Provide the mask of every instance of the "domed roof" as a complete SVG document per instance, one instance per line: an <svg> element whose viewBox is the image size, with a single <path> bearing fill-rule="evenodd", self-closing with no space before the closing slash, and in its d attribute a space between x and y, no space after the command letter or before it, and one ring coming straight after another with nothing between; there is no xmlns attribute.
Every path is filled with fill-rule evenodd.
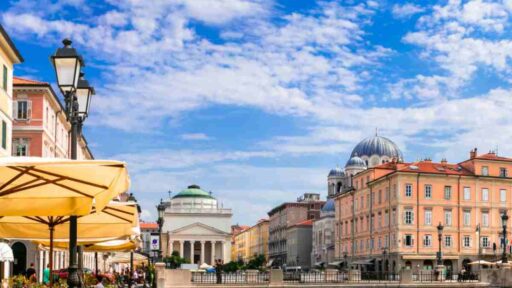
<svg viewBox="0 0 512 288"><path fill-rule="evenodd" d="M321 210L321 212L334 212L335 210L335 203L333 199L331 198L329 198L323 206Z"/></svg>
<svg viewBox="0 0 512 288"><path fill-rule="evenodd" d="M331 170L330 171L328 176L344 176L344 170L339 167L337 167Z"/></svg>
<svg viewBox="0 0 512 288"><path fill-rule="evenodd" d="M360 157L359 158L357 153L355 153L355 155L348 160L345 166L346 167L352 166L361 167L366 167L366 162L362 159Z"/></svg>
<svg viewBox="0 0 512 288"><path fill-rule="evenodd" d="M358 143L351 153L351 157L359 155L360 156L367 156L369 157L373 155L386 156L392 158L394 157L400 160L404 159L402 153L396 144L387 138L381 136L375 135L375 136L367 138Z"/></svg>
<svg viewBox="0 0 512 288"><path fill-rule="evenodd" d="M216 199L210 195L211 194L201 189L200 186L196 185L190 185L184 190L180 192L173 197L173 199L180 198L197 198Z"/></svg>

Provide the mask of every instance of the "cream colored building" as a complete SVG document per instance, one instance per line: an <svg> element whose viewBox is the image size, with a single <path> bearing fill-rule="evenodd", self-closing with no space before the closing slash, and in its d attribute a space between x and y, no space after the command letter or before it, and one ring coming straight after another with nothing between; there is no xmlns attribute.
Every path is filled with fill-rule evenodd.
<svg viewBox="0 0 512 288"><path fill-rule="evenodd" d="M255 255L264 255L266 260L268 260L268 250L269 228L269 219L260 219L257 224L251 227L248 231L250 240L249 245L249 249L251 257Z"/></svg>
<svg viewBox="0 0 512 288"><path fill-rule="evenodd" d="M214 266L215 259L221 259L226 263L231 261L231 226L232 210L224 207L209 193L203 190L198 185L191 185L186 189L177 194L169 200L164 202L167 206L165 210L164 221L162 229L162 248L164 256L170 256L173 251L176 251L190 263L199 264L206 263Z"/></svg>
<svg viewBox="0 0 512 288"><path fill-rule="evenodd" d="M9 156L11 153L12 131L12 101L13 96L12 92L13 80L13 71L14 65L23 62L23 58L6 32L0 24L0 71L1 75L0 80L0 156Z"/></svg>
<svg viewBox="0 0 512 288"><path fill-rule="evenodd" d="M234 254L236 258L232 260L240 260L244 262L248 262L252 256L250 252L250 244L251 246L250 239L251 241L249 230L251 228L247 228L238 233L235 237Z"/></svg>

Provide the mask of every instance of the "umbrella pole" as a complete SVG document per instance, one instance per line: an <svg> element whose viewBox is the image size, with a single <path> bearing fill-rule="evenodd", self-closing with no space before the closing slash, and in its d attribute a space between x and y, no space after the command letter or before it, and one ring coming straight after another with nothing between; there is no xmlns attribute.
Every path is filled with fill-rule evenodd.
<svg viewBox="0 0 512 288"><path fill-rule="evenodd" d="M96 276L98 276L98 252L95 252L94 257L95 255L95 268Z"/></svg>
<svg viewBox="0 0 512 288"><path fill-rule="evenodd" d="M54 286L53 285L53 277L52 273L53 267L53 250L54 242L53 244L54 236L54 226L52 225L51 224L49 228L50 232L50 246L49 265L49 275L50 287Z"/></svg>

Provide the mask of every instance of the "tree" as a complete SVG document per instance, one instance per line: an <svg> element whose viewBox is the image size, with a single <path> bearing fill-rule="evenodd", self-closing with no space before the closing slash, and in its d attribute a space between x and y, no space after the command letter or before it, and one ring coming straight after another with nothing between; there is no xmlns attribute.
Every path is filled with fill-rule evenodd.
<svg viewBox="0 0 512 288"><path fill-rule="evenodd" d="M257 255L255 254L249 261L245 266L246 269L259 269L264 266L264 265L266 261L265 256L262 254Z"/></svg>
<svg viewBox="0 0 512 288"><path fill-rule="evenodd" d="M186 260L180 256L179 252L175 251L173 251L170 257L166 257L164 258L164 262L165 262L167 267L172 269L176 269L180 267L182 265L180 264L186 263Z"/></svg>

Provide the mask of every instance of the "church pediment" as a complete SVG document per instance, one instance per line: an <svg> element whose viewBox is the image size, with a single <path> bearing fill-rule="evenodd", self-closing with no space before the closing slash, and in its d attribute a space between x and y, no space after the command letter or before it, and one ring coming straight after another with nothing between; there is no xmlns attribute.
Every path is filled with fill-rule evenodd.
<svg viewBox="0 0 512 288"><path fill-rule="evenodd" d="M179 228L170 232L173 234L178 235L226 235L230 234L216 228L197 222L192 224Z"/></svg>

